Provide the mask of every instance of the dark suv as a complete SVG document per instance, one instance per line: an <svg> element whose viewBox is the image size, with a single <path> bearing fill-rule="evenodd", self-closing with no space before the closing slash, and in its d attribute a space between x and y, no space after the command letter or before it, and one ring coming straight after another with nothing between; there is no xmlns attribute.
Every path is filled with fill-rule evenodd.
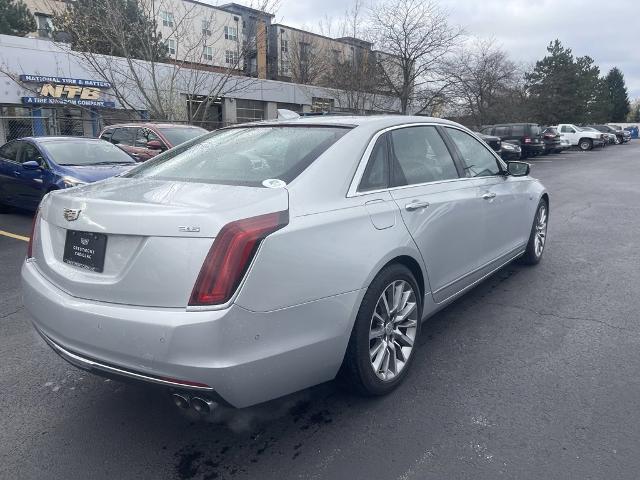
<svg viewBox="0 0 640 480"><path fill-rule="evenodd" d="M112 125L103 129L99 137L120 147L138 162L144 161L166 150L206 133L205 129L195 126L174 124L141 123L143 124L124 124Z"/></svg>
<svg viewBox="0 0 640 480"><path fill-rule="evenodd" d="M508 124L501 124L484 127L481 131L482 134L500 137L503 142L515 143L521 146L522 152L522 158L540 155L544 153L545 145L542 139L542 129L538 124L532 123L512 123Z"/></svg>

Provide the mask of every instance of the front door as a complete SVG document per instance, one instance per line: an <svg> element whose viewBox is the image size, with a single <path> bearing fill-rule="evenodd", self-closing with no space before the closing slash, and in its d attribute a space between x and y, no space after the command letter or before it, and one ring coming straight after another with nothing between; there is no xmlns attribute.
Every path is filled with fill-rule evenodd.
<svg viewBox="0 0 640 480"><path fill-rule="evenodd" d="M467 277L478 267L479 246L482 240L482 203L479 199L477 183L472 179L460 178L462 172L457 167L442 137L435 126L411 126L390 131L392 171L392 186L391 193L401 212L402 218L418 247L425 263L434 301L442 302L466 286Z"/></svg>
<svg viewBox="0 0 640 480"><path fill-rule="evenodd" d="M480 264L486 271L494 270L497 264L503 263L522 251L527 240L532 219L523 214L528 211L529 198L528 189L529 178L525 177L511 177L504 175L502 163L492 151L467 132L447 126L445 130L451 139L462 162L468 178L473 178L478 186L483 209L482 218L482 239L479 256Z"/></svg>
<svg viewBox="0 0 640 480"><path fill-rule="evenodd" d="M18 156L19 165L17 169L14 187L15 189L15 197L18 206L30 209L36 208L39 204L41 199L44 194L44 180L43 176L46 168L45 162L41 153L35 145L27 142L21 142L21 147ZM37 169L24 169L23 164L30 161L36 161L41 167Z"/></svg>

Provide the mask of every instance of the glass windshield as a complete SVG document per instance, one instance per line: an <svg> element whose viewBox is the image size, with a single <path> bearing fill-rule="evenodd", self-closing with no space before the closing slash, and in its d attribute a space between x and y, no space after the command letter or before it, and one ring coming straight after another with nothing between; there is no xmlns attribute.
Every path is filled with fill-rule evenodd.
<svg viewBox="0 0 640 480"><path fill-rule="evenodd" d="M126 153L116 146L108 142L101 140L90 140L84 141L74 140L72 141L61 141L43 142L41 144L48 153L51 159L59 165L85 165L108 164L135 163L135 161Z"/></svg>
<svg viewBox="0 0 640 480"><path fill-rule="evenodd" d="M199 127L162 127L158 129L173 147L181 144L206 133L209 131Z"/></svg>
<svg viewBox="0 0 640 480"><path fill-rule="evenodd" d="M169 180L253 186L262 186L263 180L276 179L288 183L296 177L320 155L345 134L350 129L343 127L279 126L254 126L223 129L188 143L177 149L171 150L145 163L126 176Z"/></svg>

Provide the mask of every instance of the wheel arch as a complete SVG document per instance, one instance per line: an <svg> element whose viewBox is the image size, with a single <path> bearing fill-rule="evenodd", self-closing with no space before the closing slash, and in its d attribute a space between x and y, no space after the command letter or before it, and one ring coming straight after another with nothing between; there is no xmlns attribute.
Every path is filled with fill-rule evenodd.
<svg viewBox="0 0 640 480"><path fill-rule="evenodd" d="M421 296L423 300L426 293L425 277L422 268L416 259L409 255L404 254L395 257L388 261L383 267L379 269L375 276L386 267L393 264L399 264L404 266L409 269L417 281Z"/></svg>

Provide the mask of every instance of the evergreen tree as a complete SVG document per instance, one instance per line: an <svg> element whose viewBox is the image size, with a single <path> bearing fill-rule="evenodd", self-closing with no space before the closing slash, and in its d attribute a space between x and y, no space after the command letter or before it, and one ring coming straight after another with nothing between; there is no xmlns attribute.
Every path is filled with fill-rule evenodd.
<svg viewBox="0 0 640 480"><path fill-rule="evenodd" d="M580 101L580 89L577 81L579 68L570 49L563 47L558 39L549 44L547 48L548 55L541 60L537 61L533 70L525 75L531 109L535 119L542 124L554 124L568 122L578 122L584 110Z"/></svg>
<svg viewBox="0 0 640 480"><path fill-rule="evenodd" d="M37 26L34 17L28 9L25 3L21 0L0 0L0 34L23 36L36 30Z"/></svg>
<svg viewBox="0 0 640 480"><path fill-rule="evenodd" d="M608 88L609 100L611 106L610 117L610 122L624 122L630 110L628 93L623 74L617 67L613 67L609 72L606 78Z"/></svg>

